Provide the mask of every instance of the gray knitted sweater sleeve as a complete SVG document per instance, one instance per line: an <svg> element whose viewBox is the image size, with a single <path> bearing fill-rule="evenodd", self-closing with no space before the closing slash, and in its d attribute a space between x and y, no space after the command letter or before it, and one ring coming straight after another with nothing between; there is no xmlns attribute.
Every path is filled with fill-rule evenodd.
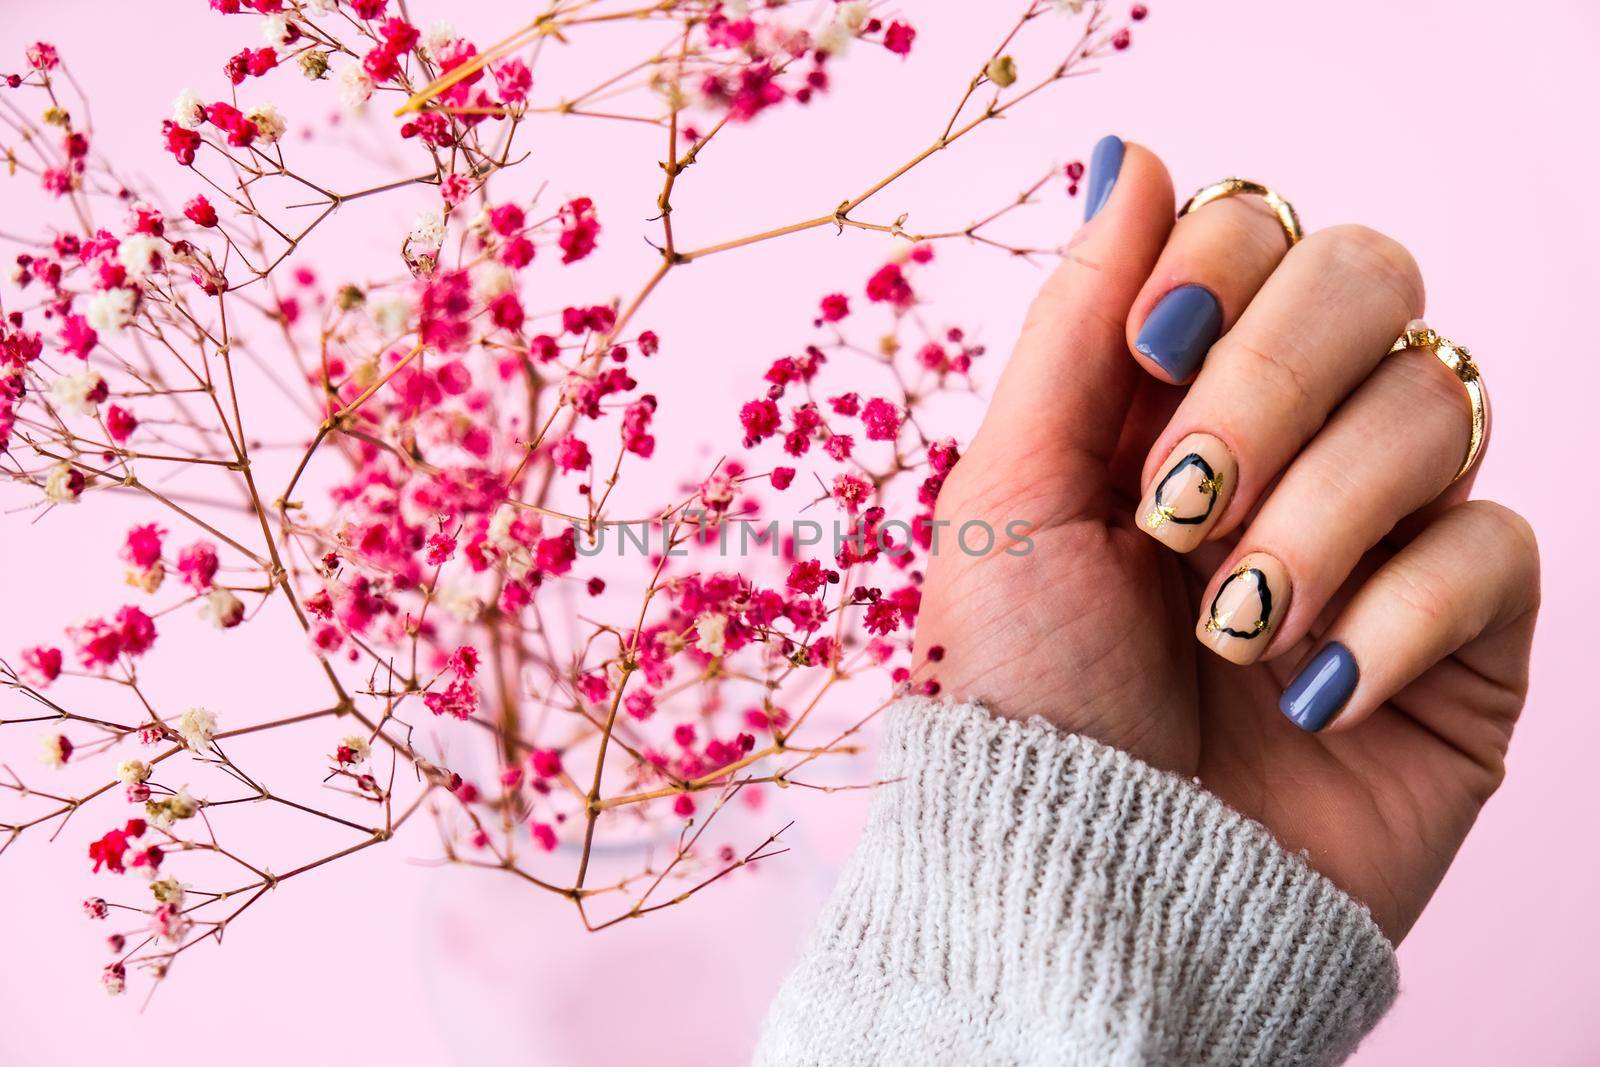
<svg viewBox="0 0 1600 1067"><path fill-rule="evenodd" d="M811 944L770 1008L755 1059L760 1067L941 1064L1024 1065L1315 1065L1342 1061L1392 1004L1399 980L1392 948L1363 907L1278 844L1268 831L1193 784L1109 747L1035 721L1025 724L993 718L979 706L917 699L889 710L879 789L864 833L813 933Z"/></svg>

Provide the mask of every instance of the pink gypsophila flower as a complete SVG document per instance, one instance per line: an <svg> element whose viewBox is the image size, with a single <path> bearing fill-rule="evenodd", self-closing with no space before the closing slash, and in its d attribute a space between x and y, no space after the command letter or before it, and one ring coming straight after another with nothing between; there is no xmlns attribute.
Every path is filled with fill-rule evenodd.
<svg viewBox="0 0 1600 1067"><path fill-rule="evenodd" d="M206 592L212 585L219 567L219 561L215 547L207 542L201 541L187 547L179 552L177 563L178 572L183 581L197 592Z"/></svg>
<svg viewBox="0 0 1600 1067"><path fill-rule="evenodd" d="M123 560L139 568L147 568L161 561L162 541L166 531L154 523L130 528L120 554Z"/></svg>
<svg viewBox="0 0 1600 1067"><path fill-rule="evenodd" d="M49 685L60 675L63 664L63 654L58 648L37 646L26 650L22 654L23 667L20 673L24 681L34 686L41 688Z"/></svg>

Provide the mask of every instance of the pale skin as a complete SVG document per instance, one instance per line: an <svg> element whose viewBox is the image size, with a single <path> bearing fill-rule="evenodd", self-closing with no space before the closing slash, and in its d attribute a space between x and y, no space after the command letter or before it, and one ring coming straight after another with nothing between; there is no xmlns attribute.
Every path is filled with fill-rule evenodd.
<svg viewBox="0 0 1600 1067"><path fill-rule="evenodd" d="M1469 435L1465 390L1429 351L1385 355L1390 342L1423 313L1423 284L1414 259L1395 241L1359 226L1313 232L1291 251L1276 218L1254 197L1217 201L1174 223L1173 186L1153 153L1130 142L1109 201L1073 240L1065 260L1037 297L980 431L940 492L938 520L1033 523L1028 555L939 553L929 562L916 649L945 696L981 701L998 716L1045 719L1190 778L1270 829L1279 841L1365 905L1392 942L1405 937L1441 880L1481 808L1500 783L1513 726L1524 704L1539 589L1537 546L1527 522L1502 505L1468 499L1472 474L1454 481ZM1176 446L1196 432L1215 436L1237 459L1237 483L1203 535L1151 530L1138 511ZM1146 315L1170 289L1203 284L1222 304L1223 334L1194 375L1180 384L1132 348ZM1221 582L1248 553L1269 553L1293 592L1259 642L1211 641L1202 623ZM1302 664L1331 639L1349 647L1361 677L1339 714L1319 733L1304 731L1279 712L1279 698Z"/></svg>

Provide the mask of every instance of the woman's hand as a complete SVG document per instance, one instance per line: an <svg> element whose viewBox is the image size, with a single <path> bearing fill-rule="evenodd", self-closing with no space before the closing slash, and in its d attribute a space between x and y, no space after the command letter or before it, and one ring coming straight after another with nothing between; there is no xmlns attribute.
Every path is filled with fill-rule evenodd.
<svg viewBox="0 0 1600 1067"><path fill-rule="evenodd" d="M1500 782L1508 740L1526 694L1530 645L1539 601L1537 549L1528 523L1499 504L1466 501L1471 477L1453 481L1469 443L1466 390L1429 350L1386 351L1423 309L1423 284L1413 258L1393 240L1355 225L1314 232L1291 250L1276 216L1255 196L1218 200L1173 223L1174 195L1166 170L1150 151L1109 138L1097 149L1088 189L1092 216L1037 299L978 436L943 486L936 518L949 523L927 574L917 648L945 692L1018 719L1037 715L1190 777L1256 820L1368 907L1396 943L1420 915L1481 807ZM976 519L1002 534L994 551L978 559L957 550L954 533ZM1031 524L1031 552L1003 535L1017 521Z"/></svg>

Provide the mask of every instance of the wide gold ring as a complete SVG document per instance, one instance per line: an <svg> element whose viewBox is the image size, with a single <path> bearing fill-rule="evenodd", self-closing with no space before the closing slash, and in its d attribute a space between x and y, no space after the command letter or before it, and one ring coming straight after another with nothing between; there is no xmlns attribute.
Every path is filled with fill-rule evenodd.
<svg viewBox="0 0 1600 1067"><path fill-rule="evenodd" d="M1178 213L1180 217L1214 201L1240 195L1259 195L1273 212L1284 231L1291 247L1302 238L1303 232L1296 212L1292 204L1267 186L1241 178L1229 177L1206 186L1195 193L1183 206Z"/></svg>
<svg viewBox="0 0 1600 1067"><path fill-rule="evenodd" d="M1428 349L1449 369L1462 384L1468 396L1471 422L1469 440L1465 456L1453 480L1458 480L1470 470L1479 456L1487 436L1489 417L1488 403L1479 368L1467 348L1450 341L1424 325L1415 325L1408 328L1391 346L1390 354L1413 348Z"/></svg>

